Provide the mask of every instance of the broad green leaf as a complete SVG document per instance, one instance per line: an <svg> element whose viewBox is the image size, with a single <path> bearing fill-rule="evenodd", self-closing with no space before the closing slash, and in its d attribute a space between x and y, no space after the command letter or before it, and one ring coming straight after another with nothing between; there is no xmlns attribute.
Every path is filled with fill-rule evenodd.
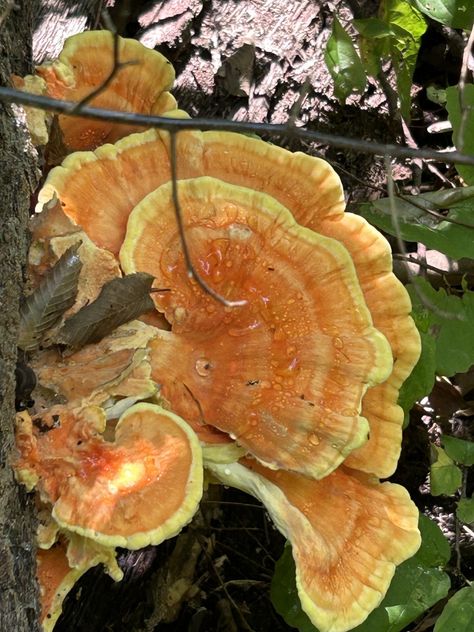
<svg viewBox="0 0 474 632"><path fill-rule="evenodd" d="M416 309L411 313L420 334L422 349L419 361L414 368L412 372L400 389L398 403L403 409L405 413L405 421L408 422L408 414L415 402L419 401L422 397L430 393L435 383L436 369L436 340L429 331L431 320L423 309Z"/></svg>
<svg viewBox="0 0 474 632"><path fill-rule="evenodd" d="M336 17L334 17L332 33L327 43L325 54L325 61L334 82L334 91L337 98L343 102L352 93L356 91L363 92L366 84L366 76L362 63L349 35L344 29Z"/></svg>
<svg viewBox="0 0 474 632"><path fill-rule="evenodd" d="M154 309L154 304L150 296L151 287L154 279L153 275L143 272L139 272L114 279L105 284L96 300L84 307L66 321L57 336L57 342L77 349L89 343L97 342L121 325L143 314Z"/></svg>
<svg viewBox="0 0 474 632"><path fill-rule="evenodd" d="M317 632L317 630L312 624L308 617L302 609L298 595L295 578L295 566L292 554L291 546L287 544L280 559L276 562L274 574L272 579L270 592L271 600L277 612L283 617L287 624L295 628L301 632Z"/></svg>
<svg viewBox="0 0 474 632"><path fill-rule="evenodd" d="M419 525L422 536L422 545L416 555L402 564L397 568L389 589L380 606L373 611L364 623L354 629L354 632L398 632L438 601L446 596L450 587L449 575L434 567L443 564L449 557L449 545L446 549L445 540L437 526L428 519L421 516ZM295 582L295 568L291 553L291 547L287 546L282 557L277 563L271 589L272 602L275 608L288 624L296 628L301 632L318 632L301 609Z"/></svg>
<svg viewBox="0 0 474 632"><path fill-rule="evenodd" d="M421 42L421 37L427 29L426 22L422 15L409 0L383 0L380 9L381 16L390 28L392 35L391 40L391 57L395 70L402 117L409 119L411 100L410 93L413 73L416 65L417 57Z"/></svg>
<svg viewBox="0 0 474 632"><path fill-rule="evenodd" d="M453 258L474 258L474 186L471 186L448 191L438 191L416 196L409 196L394 199L394 207L396 214L396 221L392 216L391 200L386 197L369 203L361 204L358 208L361 215L374 225L388 233L410 242L421 242L431 249L437 250ZM442 212L447 213L444 220L432 215L428 211ZM449 220L455 220L473 227L471 228L450 222Z"/></svg>
<svg viewBox="0 0 474 632"><path fill-rule="evenodd" d="M431 322L430 331L436 339L436 370L439 375L450 376L460 372L466 372L474 363L474 291L465 291L462 298L447 294L444 289L436 290L425 280L418 277L415 281L407 286L412 302L414 311L424 309Z"/></svg>
<svg viewBox="0 0 474 632"><path fill-rule="evenodd" d="M409 0L382 0L378 18L370 18L354 21L354 25L360 34L360 47L362 60L368 73L376 77L380 73L383 60L391 60L395 72L402 116L408 119L410 114L412 76L414 70L422 36L426 29L426 22L422 15Z"/></svg>
<svg viewBox="0 0 474 632"><path fill-rule="evenodd" d="M20 321L18 345L23 351L32 351L38 348L46 332L58 322L66 310L74 304L77 293L78 284L82 263L78 254L80 243L71 247L66 251L32 294L27 297L20 309Z"/></svg>
<svg viewBox="0 0 474 632"><path fill-rule="evenodd" d="M353 25L359 33L362 36L369 39L377 39L389 37L391 33L389 25L384 21L378 18L370 17L372 18L358 19L353 20Z"/></svg>
<svg viewBox="0 0 474 632"><path fill-rule="evenodd" d="M474 497L469 498L462 498L458 503L456 513L458 519L467 524L471 524L474 523Z"/></svg>
<svg viewBox="0 0 474 632"><path fill-rule="evenodd" d="M450 458L459 463L469 466L474 465L474 442L469 441L446 435L443 435L442 439L443 447Z"/></svg>
<svg viewBox="0 0 474 632"><path fill-rule="evenodd" d="M451 555L450 544L436 523L432 520L420 513L419 522L419 527L422 534L422 545L415 556L418 562L428 568L435 567L443 567L449 562Z"/></svg>
<svg viewBox="0 0 474 632"><path fill-rule="evenodd" d="M471 632L474 628L474 586L470 586L461 589L450 598L443 611L437 620L434 628L434 632Z"/></svg>
<svg viewBox="0 0 474 632"><path fill-rule="evenodd" d="M430 468L430 483L431 493L433 496L444 495L451 495L455 493L460 486L462 481L462 472L447 455L443 449L432 444L432 449L435 456L435 459Z"/></svg>
<svg viewBox="0 0 474 632"><path fill-rule="evenodd" d="M446 91L447 100L446 107L448 111L448 116L453 128L453 140L458 150L466 154L474 155L474 84L466 84L463 91L464 109L463 115L461 115L461 105L459 97L459 90L457 86L448 87ZM456 164L456 167L459 173L468 185L474 185L474 166Z"/></svg>
<svg viewBox="0 0 474 632"><path fill-rule="evenodd" d="M431 18L447 26L470 30L474 21L474 3L470 0L414 0L418 9Z"/></svg>

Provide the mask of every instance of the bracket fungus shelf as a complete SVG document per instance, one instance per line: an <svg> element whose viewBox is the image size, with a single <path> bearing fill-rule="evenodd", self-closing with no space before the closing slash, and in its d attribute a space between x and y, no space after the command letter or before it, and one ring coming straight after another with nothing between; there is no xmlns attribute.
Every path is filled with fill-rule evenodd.
<svg viewBox="0 0 474 632"><path fill-rule="evenodd" d="M215 479L251 493L264 503L279 530L291 541L302 607L321 632L344 632L359 624L382 600L397 564L414 554L419 545L416 508L402 487L378 481L393 474L400 453L403 412L397 404L399 389L420 356L420 339L411 318L408 294L392 273L391 251L385 239L363 219L344 210L344 196L338 176L324 160L278 148L259 139L224 132L179 132L176 145L177 192L191 258L200 276L222 297L245 302L235 308L220 304L189 277L175 219L169 134L154 129L144 132L59 117L66 150L93 148L106 140L118 142L71 154L50 172L39 194L30 259L30 274L33 287L68 247L81 241L78 255L84 259L74 312L96 296L105 282L135 272L153 274L155 288L167 288L152 295L157 312L117 328L100 341L64 354L54 346L54 331L47 340L51 347L34 353L30 359L39 379L36 408L18 414L16 477L37 494L52 516L47 539L50 547L58 533L67 546L68 566L83 570L87 564L103 562L116 579L120 578L110 556L116 546L135 548L157 543L177 533L195 514L202 492L204 467ZM161 113L178 118L186 117L168 92L175 74L164 58L132 41L119 39L119 71L92 104L121 109ZM111 34L90 32L69 39L59 59L38 68L48 94L79 101L103 82L113 67L113 39ZM64 558L56 551L49 556L59 558L58 595L71 587Z"/></svg>

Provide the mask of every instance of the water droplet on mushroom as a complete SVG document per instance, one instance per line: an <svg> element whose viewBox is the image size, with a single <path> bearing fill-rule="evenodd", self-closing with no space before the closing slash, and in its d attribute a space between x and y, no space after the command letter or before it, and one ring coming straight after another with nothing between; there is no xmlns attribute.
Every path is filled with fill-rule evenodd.
<svg viewBox="0 0 474 632"><path fill-rule="evenodd" d="M357 410L347 408L349 409L346 409L342 410L342 414L343 416L352 417L357 416L358 413Z"/></svg>
<svg viewBox="0 0 474 632"><path fill-rule="evenodd" d="M235 223L228 226L228 233L230 238L234 240L244 241L249 239L252 234L251 228L243 224Z"/></svg>
<svg viewBox="0 0 474 632"><path fill-rule="evenodd" d="M333 344L336 349L340 350L344 348L344 344L341 338L339 337L337 337L333 339Z"/></svg>
<svg viewBox="0 0 474 632"><path fill-rule="evenodd" d="M179 324L183 322L186 317L187 313L185 308L183 307L178 307L174 309L174 319L177 324Z"/></svg>
<svg viewBox="0 0 474 632"><path fill-rule="evenodd" d="M211 364L208 359L204 358L200 358L196 361L195 365L195 369L198 374L202 377L206 377L209 376L211 368Z"/></svg>
<svg viewBox="0 0 474 632"><path fill-rule="evenodd" d="M319 445L320 441L320 440L317 434L313 433L311 433L308 438L309 443L314 446L315 446Z"/></svg>

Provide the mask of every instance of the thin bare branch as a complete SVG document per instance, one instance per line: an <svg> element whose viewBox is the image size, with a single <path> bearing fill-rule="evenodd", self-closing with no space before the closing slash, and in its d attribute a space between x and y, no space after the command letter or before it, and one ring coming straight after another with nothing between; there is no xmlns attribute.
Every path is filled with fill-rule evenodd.
<svg viewBox="0 0 474 632"><path fill-rule="evenodd" d="M81 117L129 124L147 128L157 128L172 132L191 130L216 130L246 133L266 134L275 137L291 137L340 148L355 152L412 159L419 158L447 163L456 163L474 166L474 156L455 151L444 152L431 149L415 149L392 144L386 144L325 133L301 127L288 128L288 124L261 123L202 118L178 119L84 106L79 113ZM0 87L0 101L17 103L59 113L70 114L78 104L73 102L54 99L43 95L36 95L7 87Z"/></svg>
<svg viewBox="0 0 474 632"><path fill-rule="evenodd" d="M401 234L399 222L395 201L395 188L392 171L390 156L386 155L384 158L387 178L387 187L392 221L396 234L397 244L401 253L406 257L408 256ZM412 283L414 290L422 304L428 309L442 318L457 320L461 318L458 314L442 310L430 300L416 283ZM407 266L407 272L410 279L413 280L413 275Z"/></svg>
<svg viewBox="0 0 474 632"><path fill-rule="evenodd" d="M84 106L104 91L111 83L122 68L137 64L137 61L120 62L119 56L120 40L112 21L106 9L102 10L102 19L110 32L113 34L113 66L107 78L95 89L76 104L76 105L70 113L72 115L77 115L81 113Z"/></svg>
<svg viewBox="0 0 474 632"><path fill-rule="evenodd" d="M179 200L177 173L176 136L178 132L174 130L170 134L170 154L172 190L172 195L176 220L184 257L186 265L188 276L192 279L208 294L216 300L227 307L239 307L247 304L246 300L231 301L222 296L207 284L197 272L192 262L185 232L183 220L182 211Z"/></svg>
<svg viewBox="0 0 474 632"><path fill-rule="evenodd" d="M421 203L422 202L441 208L439 205L434 204L432 200L428 200L421 194L415 198L400 194L396 197L412 205L426 213L432 216L437 218L438 220L457 225L470 229L474 229L474 224L470 224L448 217L444 215L438 211L428 207Z"/></svg>

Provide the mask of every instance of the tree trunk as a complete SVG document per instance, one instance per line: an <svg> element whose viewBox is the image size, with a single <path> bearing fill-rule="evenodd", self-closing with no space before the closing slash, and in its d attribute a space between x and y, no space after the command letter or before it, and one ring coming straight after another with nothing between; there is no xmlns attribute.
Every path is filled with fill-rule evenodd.
<svg viewBox="0 0 474 632"><path fill-rule="evenodd" d="M14 445L14 423L16 345L19 316L18 311L28 244L27 223L31 196L37 182L37 154L29 142L24 126L18 123L22 113L21 109L5 104L0 104L0 340L0 632L34 632L40 629L37 620L38 608L35 575L34 521L32 504L24 491L16 484L11 467ZM31 71L32 18L36 3L28 0L0 0L0 83L9 85L11 73L26 74Z"/></svg>

